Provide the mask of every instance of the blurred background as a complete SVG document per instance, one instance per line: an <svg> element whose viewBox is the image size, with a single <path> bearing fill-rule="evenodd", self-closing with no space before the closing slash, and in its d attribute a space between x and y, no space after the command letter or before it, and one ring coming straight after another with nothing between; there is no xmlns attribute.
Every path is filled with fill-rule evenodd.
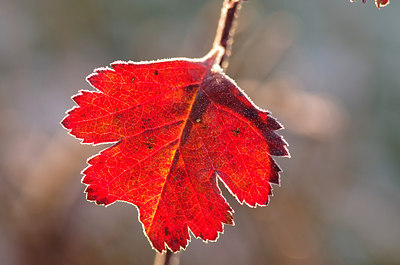
<svg viewBox="0 0 400 265"><path fill-rule="evenodd" d="M281 187L274 187L274 195L268 207L251 209L236 202L226 189L221 186L224 194L235 211L235 227L227 226L217 243L205 243L195 238L181 255L181 264L277 264L281 265L354 264L400 264L400 30L400 4L397 0L379 11L370 0L365 6L360 1L351 4L348 0L335 1L251 0L243 5L227 73L247 92L257 105L271 111L286 127L281 133L289 143L292 158L276 158L284 171L281 175ZM117 0L113 1L101 0L0 0L0 265L70 264L74 265L139 264L152 264L155 253L146 239L139 224L135 207L120 202L106 208L86 201L80 171L86 167L86 159L106 146L83 146L58 124L74 104L70 97L81 89L91 89L84 79L95 68L105 66L116 60L145 60L173 57L202 57L211 48L222 0Z"/></svg>

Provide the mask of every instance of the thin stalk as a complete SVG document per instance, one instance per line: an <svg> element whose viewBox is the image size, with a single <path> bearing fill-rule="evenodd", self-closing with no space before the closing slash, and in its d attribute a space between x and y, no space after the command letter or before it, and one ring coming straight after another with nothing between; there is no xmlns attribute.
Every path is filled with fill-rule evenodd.
<svg viewBox="0 0 400 265"><path fill-rule="evenodd" d="M180 254L179 253L175 254L173 253L169 250L168 249L166 253L157 253L155 257L154 264L155 265L179 265Z"/></svg>
<svg viewBox="0 0 400 265"><path fill-rule="evenodd" d="M221 13L216 34L213 45L213 49L217 50L222 48L222 55L220 55L219 62L217 62L221 67L225 69L228 65L227 60L230 55L231 51L231 47L233 42L233 37L235 29L235 24L236 26L235 20L237 17L243 0L224 0L223 7L222 5Z"/></svg>

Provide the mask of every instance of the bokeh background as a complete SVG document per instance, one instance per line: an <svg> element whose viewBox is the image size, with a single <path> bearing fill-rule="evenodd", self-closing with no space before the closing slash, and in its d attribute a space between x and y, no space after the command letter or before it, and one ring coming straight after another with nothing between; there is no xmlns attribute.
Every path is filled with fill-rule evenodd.
<svg viewBox="0 0 400 265"><path fill-rule="evenodd" d="M366 5L344 1L251 0L243 5L228 72L259 106L269 110L287 127L281 132L290 144L291 158L277 158L283 170L281 187L274 187L274 195L268 207L251 209L236 202L226 189L221 187L225 196L235 210L235 227L227 226L217 243L204 244L201 240L193 239L186 251L181 253L181 264L277 264L282 265L317 264L400 264L400 15L400 3L396 1L378 11L370 0ZM74 104L69 98L80 89L91 89L84 79L95 69L120 59L137 61L181 56L200 57L207 53L213 40L222 0L113 0L38 0L34 1L0 0L0 265L29 265L58 264L63 265L152 264L155 255L144 235L134 207L120 202L105 208L86 201L80 171L86 167L86 159L104 147L82 146L60 126L59 122Z"/></svg>

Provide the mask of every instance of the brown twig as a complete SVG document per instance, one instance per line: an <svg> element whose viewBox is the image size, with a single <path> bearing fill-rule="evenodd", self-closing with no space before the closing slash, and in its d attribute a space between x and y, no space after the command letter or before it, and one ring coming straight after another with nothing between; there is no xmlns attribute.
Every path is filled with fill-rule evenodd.
<svg viewBox="0 0 400 265"><path fill-rule="evenodd" d="M179 265L179 259L180 255L179 253L175 254L174 254L169 250L168 249L166 253L157 253L155 258L154 265Z"/></svg>
<svg viewBox="0 0 400 265"><path fill-rule="evenodd" d="M214 41L213 46L214 49L222 48L223 52L219 60L219 65L224 68L228 67L227 59L230 55L231 48L233 41L233 36L235 28L235 19L238 15L238 11L240 10L242 1L245 0L225 0L222 7L219 22Z"/></svg>

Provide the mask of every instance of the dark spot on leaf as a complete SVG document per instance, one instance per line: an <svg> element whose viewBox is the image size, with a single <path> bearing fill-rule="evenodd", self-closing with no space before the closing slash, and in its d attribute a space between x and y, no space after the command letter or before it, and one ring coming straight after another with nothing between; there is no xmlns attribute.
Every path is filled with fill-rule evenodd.
<svg viewBox="0 0 400 265"><path fill-rule="evenodd" d="M154 72L154 75L158 75L158 71L156 69Z"/></svg>
<svg viewBox="0 0 400 265"><path fill-rule="evenodd" d="M122 115L123 114L118 114L117 116L116 114L116 119L121 119Z"/></svg>
<svg viewBox="0 0 400 265"><path fill-rule="evenodd" d="M184 88L185 92L189 93L193 91L197 86L198 85L190 85Z"/></svg>
<svg viewBox="0 0 400 265"><path fill-rule="evenodd" d="M237 135L240 133L240 128L236 128L238 129L232 130L232 132Z"/></svg>
<svg viewBox="0 0 400 265"><path fill-rule="evenodd" d="M153 147L150 143L146 143L147 148L151 150L152 148L153 150Z"/></svg>

